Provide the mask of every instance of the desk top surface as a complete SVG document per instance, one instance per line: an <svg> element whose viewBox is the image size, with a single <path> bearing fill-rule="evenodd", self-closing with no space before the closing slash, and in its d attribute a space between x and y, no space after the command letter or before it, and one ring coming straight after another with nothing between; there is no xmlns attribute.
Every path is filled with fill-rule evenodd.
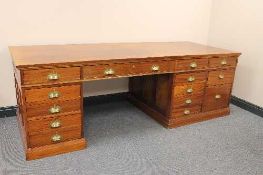
<svg viewBox="0 0 263 175"><path fill-rule="evenodd" d="M139 58L158 57L181 56L189 56L212 55L218 55L229 54L240 55L240 53L228 50L207 46L190 42L144 42L140 43L114 43L92 44L82 44L60 45L45 45L23 46L11 46L9 47L15 66L20 67L28 66L45 64L68 63L73 63L89 61L115 60L120 59Z"/></svg>

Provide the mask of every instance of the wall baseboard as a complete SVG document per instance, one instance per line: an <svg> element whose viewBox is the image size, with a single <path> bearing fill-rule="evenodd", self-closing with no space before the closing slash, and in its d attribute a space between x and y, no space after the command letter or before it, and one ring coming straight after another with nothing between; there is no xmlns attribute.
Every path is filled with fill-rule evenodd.
<svg viewBox="0 0 263 175"><path fill-rule="evenodd" d="M235 96L232 96L231 99L231 103L241 108L257 115L263 117L263 108L261 107L246 101L247 100L244 100Z"/></svg>
<svg viewBox="0 0 263 175"><path fill-rule="evenodd" d="M17 106L10 106L6 107L0 107L0 118L8 117L15 116L16 116L16 110Z"/></svg>
<svg viewBox="0 0 263 175"><path fill-rule="evenodd" d="M116 101L127 99L126 98L128 92L123 92L121 93L111 94L95 96L87 97L84 98L84 104L89 104L94 105L99 104ZM263 108L259 106L253 104L237 97L236 96L232 96L231 99L231 103L241 108L257 115L263 117ZM8 107L0 107L0 118L9 117L11 117L16 115L16 106L10 106Z"/></svg>

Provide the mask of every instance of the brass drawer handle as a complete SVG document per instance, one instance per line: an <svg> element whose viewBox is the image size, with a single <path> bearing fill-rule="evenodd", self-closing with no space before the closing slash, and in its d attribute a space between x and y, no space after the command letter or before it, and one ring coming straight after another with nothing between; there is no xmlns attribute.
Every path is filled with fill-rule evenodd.
<svg viewBox="0 0 263 175"><path fill-rule="evenodd" d="M107 75L114 75L115 73L115 71L111 68L107 68L109 69L105 69L104 74Z"/></svg>
<svg viewBox="0 0 263 175"><path fill-rule="evenodd" d="M60 95L61 94L57 91L52 91L54 92L49 92L48 97L50 98L48 99L58 98Z"/></svg>
<svg viewBox="0 0 263 175"><path fill-rule="evenodd" d="M184 102L187 104L191 104L192 102L192 100L190 99L188 99Z"/></svg>
<svg viewBox="0 0 263 175"><path fill-rule="evenodd" d="M221 62L222 67L223 66L228 64L227 63L226 59L223 59Z"/></svg>
<svg viewBox="0 0 263 175"><path fill-rule="evenodd" d="M188 79L188 82L192 82L195 81L195 77L194 76L190 76Z"/></svg>
<svg viewBox="0 0 263 175"><path fill-rule="evenodd" d="M62 141L62 136L58 134L56 134L52 136L51 139L52 142L58 142Z"/></svg>
<svg viewBox="0 0 263 175"><path fill-rule="evenodd" d="M220 79L224 79L224 75L222 74L221 74L217 77Z"/></svg>
<svg viewBox="0 0 263 175"><path fill-rule="evenodd" d="M191 68L196 68L197 67L197 63L196 62L192 62L190 65Z"/></svg>
<svg viewBox="0 0 263 175"><path fill-rule="evenodd" d="M48 79L49 80L58 80L59 78L59 74L57 73L50 73L50 75L49 73L47 77Z"/></svg>
<svg viewBox="0 0 263 175"><path fill-rule="evenodd" d="M160 67L157 65L153 65L151 68L152 71L159 71Z"/></svg>
<svg viewBox="0 0 263 175"><path fill-rule="evenodd" d="M50 123L50 127L53 128L59 128L61 125L61 121L57 119L55 120Z"/></svg>
<svg viewBox="0 0 263 175"><path fill-rule="evenodd" d="M191 88L189 88L185 91L188 93L192 93L193 91L193 89Z"/></svg>
<svg viewBox="0 0 263 175"><path fill-rule="evenodd" d="M215 99L220 99L221 97L220 93L219 95L218 93L216 96L215 94Z"/></svg>
<svg viewBox="0 0 263 175"><path fill-rule="evenodd" d="M189 115L190 114L190 110L186 109L184 111L184 115Z"/></svg>
<svg viewBox="0 0 263 175"><path fill-rule="evenodd" d="M53 114L61 112L61 107L57 105L55 105L49 109L49 111L52 115Z"/></svg>

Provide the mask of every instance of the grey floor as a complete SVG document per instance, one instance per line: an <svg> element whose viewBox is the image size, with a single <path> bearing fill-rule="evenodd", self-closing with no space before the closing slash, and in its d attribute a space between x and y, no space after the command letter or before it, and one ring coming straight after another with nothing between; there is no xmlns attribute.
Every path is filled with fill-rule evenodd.
<svg viewBox="0 0 263 175"><path fill-rule="evenodd" d="M254 115L235 106L231 106L231 116L216 119L170 130L164 128L132 105L125 101L118 101L109 103L90 106L86 108L85 134L89 141L89 146L87 149L80 151L33 161L25 161L19 133L15 117L4 118L0 119L0 174L7 175L12 174L49 174L63 175L72 174L86 174L90 175L111 174L118 174L122 175L129 174L157 174L155 175L170 174L211 175L215 174L226 175L230 174L237 175L253 174L263 175L263 118Z"/></svg>

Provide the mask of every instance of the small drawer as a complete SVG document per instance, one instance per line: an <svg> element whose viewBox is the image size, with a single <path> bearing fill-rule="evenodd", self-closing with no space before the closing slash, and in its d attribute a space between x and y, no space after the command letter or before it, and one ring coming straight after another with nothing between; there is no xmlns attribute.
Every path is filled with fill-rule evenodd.
<svg viewBox="0 0 263 175"><path fill-rule="evenodd" d="M229 99L231 91L231 85L224 85L220 86L216 86L206 87L206 90L205 97L202 110L205 111L209 111L223 108L228 107L229 103Z"/></svg>
<svg viewBox="0 0 263 175"><path fill-rule="evenodd" d="M80 113L76 113L76 114L67 115L55 116L37 117L32 117L28 119L27 123L28 129L28 133L29 135L33 135L38 134L42 132L49 132L62 128L68 128L72 127L81 126L81 115Z"/></svg>
<svg viewBox="0 0 263 175"><path fill-rule="evenodd" d="M222 67L220 68L225 67L235 67L237 63L237 57L212 57L214 58L210 58L209 61L209 67L213 68Z"/></svg>
<svg viewBox="0 0 263 175"><path fill-rule="evenodd" d="M213 85L228 84L232 84L234 79L235 70L233 69L229 69L231 70L222 70L210 71L208 75L208 85Z"/></svg>
<svg viewBox="0 0 263 175"><path fill-rule="evenodd" d="M76 99L81 97L81 86L79 85L71 85L67 86L57 86L45 88L34 88L25 90L25 100L27 103L44 102L50 101L67 100Z"/></svg>
<svg viewBox="0 0 263 175"><path fill-rule="evenodd" d="M196 73L198 72L194 72L192 73L187 73L179 74L175 75L174 80L176 85L187 84L192 83L196 83L205 82L207 79L207 72L202 72Z"/></svg>
<svg viewBox="0 0 263 175"><path fill-rule="evenodd" d="M171 68L172 66L170 61L155 61L153 62L147 62L133 63L132 66L132 74L135 75L155 74L162 73L167 73L171 72Z"/></svg>
<svg viewBox="0 0 263 175"><path fill-rule="evenodd" d="M76 80L80 80L80 68L78 67L72 67L68 68L60 68L48 69L30 70L24 70L23 73L23 83L24 85L35 84L50 84L62 82L72 81Z"/></svg>
<svg viewBox="0 0 263 175"><path fill-rule="evenodd" d="M183 108L173 109L172 112L172 118L188 117L194 114L200 113L201 109L201 106L195 106L193 107L187 108Z"/></svg>
<svg viewBox="0 0 263 175"><path fill-rule="evenodd" d="M204 92L205 87L205 83L195 83L193 84L179 85L174 87L174 97L179 96L185 96L190 95L203 94Z"/></svg>
<svg viewBox="0 0 263 175"><path fill-rule="evenodd" d="M204 69L208 67L208 59L206 58L201 58L199 59L194 59L178 60L176 62L176 66L175 70L178 71L184 71L193 70Z"/></svg>
<svg viewBox="0 0 263 175"><path fill-rule="evenodd" d="M83 77L88 80L91 79L101 79L118 77L122 77L129 76L131 73L131 65L129 64L100 64L96 65L89 65L84 67L83 70Z"/></svg>
<svg viewBox="0 0 263 175"><path fill-rule="evenodd" d="M67 112L80 111L82 103L81 105L81 99L77 99L75 100L63 101L46 103L36 104L31 104L26 105L27 116L29 117L40 116L53 115L66 113Z"/></svg>
<svg viewBox="0 0 263 175"><path fill-rule="evenodd" d="M73 129L72 128L68 129L59 130L55 131L42 133L35 135L29 136L29 144L31 148L38 147L46 145L54 144L59 143L66 141L77 139L81 138L81 128L80 126Z"/></svg>
<svg viewBox="0 0 263 175"><path fill-rule="evenodd" d="M203 95L204 94L198 94L196 95L181 96L177 96L173 98L173 108L190 107L197 105L200 105L202 103Z"/></svg>

